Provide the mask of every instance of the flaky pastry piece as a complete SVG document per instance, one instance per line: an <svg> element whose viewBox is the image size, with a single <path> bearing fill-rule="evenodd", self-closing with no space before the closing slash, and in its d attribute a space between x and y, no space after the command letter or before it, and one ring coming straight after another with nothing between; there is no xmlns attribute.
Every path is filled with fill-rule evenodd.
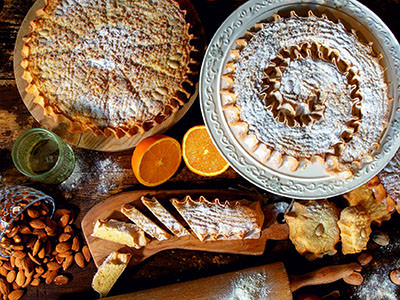
<svg viewBox="0 0 400 300"><path fill-rule="evenodd" d="M276 168L284 167L293 172L300 168L304 168L316 161L325 166L326 173L342 180L350 179L363 163L370 162L379 148L382 135L389 121L390 104L393 99L388 96L388 85L385 81L385 70L381 63L383 55L374 53L372 43L366 44L360 40L354 30L349 31L340 21L330 21L326 15L318 17L310 10L307 17L301 17L292 11L289 18L284 18L274 14L274 21L266 23L258 23L246 31L243 37L237 39L229 55L222 75L220 97L225 118L236 138L246 151L263 164ZM372 80L374 87L367 86Z"/></svg>
<svg viewBox="0 0 400 300"><path fill-rule="evenodd" d="M363 250L367 249L367 245L371 231L371 220L368 214L362 206L351 206L353 207L348 207L341 211L340 219L337 223L340 229L340 233L342 244L342 250L343 254L349 254L358 253Z"/></svg>
<svg viewBox="0 0 400 300"><path fill-rule="evenodd" d="M289 238L295 246L297 251L308 259L311 260L321 257L326 254L331 255L336 253L335 245L339 242L339 229L337 224L339 212L336 206L326 200L310 201L295 202L293 210L285 215L286 222L289 226Z"/></svg>
<svg viewBox="0 0 400 300"><path fill-rule="evenodd" d="M148 241L145 235L144 231L134 224L120 221L112 219L107 220L103 220L99 219L96 222L92 236L110 241L117 243L126 245L138 249L146 245Z"/></svg>
<svg viewBox="0 0 400 300"><path fill-rule="evenodd" d="M190 196L186 196L182 201L174 198L170 200L173 205L184 219L198 238L202 241L209 240L226 240L249 239L256 239L260 237L262 227L264 220L264 216L259 202L252 202L247 200L227 201L221 203L219 199L208 201L205 197L201 196L195 201Z"/></svg>
<svg viewBox="0 0 400 300"><path fill-rule="evenodd" d="M158 240L165 240L171 237L171 235L147 217L141 212L136 208L130 204L126 204L121 207L121 212L140 228L152 237Z"/></svg>
<svg viewBox="0 0 400 300"><path fill-rule="evenodd" d="M181 225L169 211L165 209L162 205L155 197L149 198L142 196L141 201L152 213L156 218L176 236L180 237L190 235L190 232Z"/></svg>
<svg viewBox="0 0 400 300"><path fill-rule="evenodd" d="M378 175L378 177L384 188L387 193L387 198L388 206L392 206L396 208L398 213L400 213L400 152L399 149L392 159Z"/></svg>
<svg viewBox="0 0 400 300"><path fill-rule="evenodd" d="M108 294L111 289L123 272L128 264L131 257L131 255L126 253L112 252L105 260L100 266L97 271L93 278L92 283L92 288L100 294L100 297L104 297Z"/></svg>
<svg viewBox="0 0 400 300"><path fill-rule="evenodd" d="M384 187L377 176L376 176L365 184L343 195L345 199L347 199L349 206L361 206L365 211L368 215L372 222L378 224L376 225L381 225L382 222L390 219L396 205L392 198L387 194Z"/></svg>

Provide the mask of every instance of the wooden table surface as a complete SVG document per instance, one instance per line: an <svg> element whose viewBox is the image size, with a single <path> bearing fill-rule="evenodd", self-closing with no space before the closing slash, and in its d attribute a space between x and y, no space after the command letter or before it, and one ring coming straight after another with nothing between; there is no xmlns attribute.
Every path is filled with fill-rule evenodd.
<svg viewBox="0 0 400 300"><path fill-rule="evenodd" d="M75 149L78 167L73 176L64 184L53 186L33 183L14 168L11 158L11 148L18 135L27 129L39 126L25 107L15 85L12 65L14 42L21 22L34 1L30 0L0 0L0 181L14 184L26 184L40 189L54 197L58 203L67 203L80 212L76 223L79 227L81 219L92 206L113 194L126 190L144 189L134 177L130 167L131 150L117 153L105 153ZM256 257L177 250L165 251L151 258L140 265L129 270L113 289L110 296L122 293L239 269L245 267L283 260L290 273L303 273L328 264L354 260L355 256L337 256L321 259L310 264L296 252L289 241L270 242L264 255ZM95 272L95 267L92 261L85 269L72 268L73 280L67 286L42 285L37 288L29 287L23 299L70 299L71 297L91 299L97 297L90 287L91 280ZM251 188L251 184L243 179L231 168L223 174L214 178L207 178L192 174L183 163L173 178L158 188L163 189L198 188L227 188L243 185ZM230 13L244 1L240 0L192 0L203 22L207 38L209 41L216 29ZM382 18L400 40L400 5L398 0L368 0L363 2ZM197 100L184 118L174 127L166 133L180 140L188 128L203 123ZM307 289L323 296L336 288L342 292L342 299L348 299L357 291L340 282L326 286ZM394 216L391 221L382 226L391 236L400 238L396 229L400 224L399 216ZM378 257L382 257L383 249L370 244L370 250ZM275 196L269 195L270 199L288 201ZM398 251L391 258L398 261Z"/></svg>

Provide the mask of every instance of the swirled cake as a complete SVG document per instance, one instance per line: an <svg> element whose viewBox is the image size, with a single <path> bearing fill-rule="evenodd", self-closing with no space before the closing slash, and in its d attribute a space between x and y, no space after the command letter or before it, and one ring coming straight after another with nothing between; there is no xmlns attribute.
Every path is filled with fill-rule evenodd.
<svg viewBox="0 0 400 300"><path fill-rule="evenodd" d="M21 64L24 69L23 78L29 82L27 92L35 96L34 101L43 107L45 115L67 123L71 132L83 132L90 131L97 135L114 135L119 138L125 135L131 136L145 131L162 122L180 108L190 97L193 92L199 66L196 42L187 15L187 11L180 7L180 0L133 1L63 0L45 0L45 7L37 11L37 16L30 24L31 31L24 39L25 43L22 50L24 58Z"/></svg>
<svg viewBox="0 0 400 300"><path fill-rule="evenodd" d="M273 21L268 23L258 23L237 40L226 64L221 84L221 96L225 117L233 132L245 149L261 162L277 168L284 166L291 171L295 171L301 166L306 166L316 159L325 165L326 172L344 180L350 178L362 163L370 161L380 146L381 138L388 124L391 105L383 68L380 63L382 56L375 54L371 44L367 45L360 40L354 31L347 30L343 24L329 20L325 15L317 17L311 11L307 17L299 17L292 11L290 17L285 18L275 15Z"/></svg>

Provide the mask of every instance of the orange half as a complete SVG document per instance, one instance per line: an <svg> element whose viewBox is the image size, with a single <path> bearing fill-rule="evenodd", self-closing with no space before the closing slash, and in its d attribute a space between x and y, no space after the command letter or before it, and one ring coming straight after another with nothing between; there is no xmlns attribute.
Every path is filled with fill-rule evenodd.
<svg viewBox="0 0 400 300"><path fill-rule="evenodd" d="M225 160L220 154L214 145L206 129L205 125L199 125L188 130L184 136L182 144L183 152L183 158L188 168L193 172L199 175L206 176L215 176L223 173L229 168L229 164Z"/></svg>
<svg viewBox="0 0 400 300"><path fill-rule="evenodd" d="M179 167L181 160L181 147L178 141L170 137L163 135L154 135L156 136L149 137L143 140L138 144L133 153L131 162L133 171L136 177L140 183L146 186L156 186L165 182L173 176Z"/></svg>

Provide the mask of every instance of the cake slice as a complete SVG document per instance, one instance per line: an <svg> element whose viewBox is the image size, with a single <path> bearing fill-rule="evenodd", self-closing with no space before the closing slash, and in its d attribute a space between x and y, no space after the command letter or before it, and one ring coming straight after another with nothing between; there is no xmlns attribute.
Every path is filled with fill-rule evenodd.
<svg viewBox="0 0 400 300"><path fill-rule="evenodd" d="M138 249L147 244L147 239L145 235L144 231L134 224L124 222L112 219L108 220L100 220L100 219L96 222L92 236L110 241L117 243L126 245Z"/></svg>
<svg viewBox="0 0 400 300"><path fill-rule="evenodd" d="M105 260L98 269L96 273L93 278L92 284L92 288L100 294L100 297L105 297L109 292L115 283L121 275L125 269L130 259L131 255L126 253L112 252Z"/></svg>
<svg viewBox="0 0 400 300"><path fill-rule="evenodd" d="M121 209L121 212L126 216L139 227L152 237L157 239L158 240L163 240L167 239L171 237L171 235L164 230L148 218L137 209L133 206L129 204L125 204Z"/></svg>
<svg viewBox="0 0 400 300"><path fill-rule="evenodd" d="M142 196L141 201L152 213L162 223L176 236L180 237L190 235L190 232L181 225L170 212L165 209L158 200L154 197L150 199Z"/></svg>
<svg viewBox="0 0 400 300"><path fill-rule="evenodd" d="M264 216L259 202L253 202L246 200L234 201L230 202L226 201L222 203L217 199L211 202L207 200L202 196L197 200L192 200L190 196L186 196L182 201L175 199L170 200L174 206L201 241L208 240L225 240L248 239L256 239L260 237Z"/></svg>

